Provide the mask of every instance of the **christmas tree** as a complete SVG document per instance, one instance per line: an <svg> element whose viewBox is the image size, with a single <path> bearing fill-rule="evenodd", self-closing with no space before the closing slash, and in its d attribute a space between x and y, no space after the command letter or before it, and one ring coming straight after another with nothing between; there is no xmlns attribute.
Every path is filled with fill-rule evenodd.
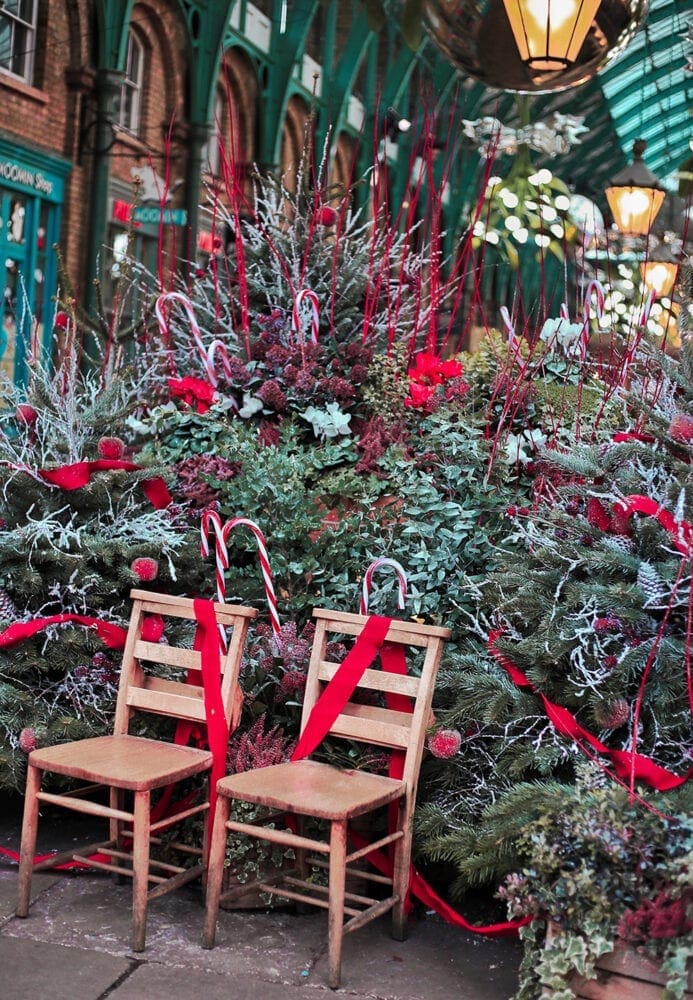
<svg viewBox="0 0 693 1000"><path fill-rule="evenodd" d="M118 677L119 642L117 626L127 626L130 588L137 587L196 593L203 580L197 544L181 509L171 505L161 468L149 468L133 460L124 441L127 415L133 410L139 389L131 374L112 361L104 370L81 375L71 328L60 365L52 371L36 356L31 362L28 389L3 386L8 407L0 418L0 479L2 486L0 545L0 725L0 787L22 788L27 754L33 747L90 736L110 729Z"/></svg>

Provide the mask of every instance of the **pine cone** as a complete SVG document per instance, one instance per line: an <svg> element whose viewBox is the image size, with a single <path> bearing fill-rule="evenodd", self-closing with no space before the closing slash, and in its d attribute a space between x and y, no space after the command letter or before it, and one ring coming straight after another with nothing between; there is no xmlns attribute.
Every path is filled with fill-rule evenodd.
<svg viewBox="0 0 693 1000"><path fill-rule="evenodd" d="M31 727L27 727L22 729L19 735L18 741L20 749L27 754L34 750L38 747L38 738L35 730Z"/></svg>
<svg viewBox="0 0 693 1000"><path fill-rule="evenodd" d="M5 621L3 620L15 621L19 616L18 610L13 600L5 589L0 589L0 620Z"/></svg>
<svg viewBox="0 0 693 1000"><path fill-rule="evenodd" d="M647 562L642 562L638 568L637 577L637 583L645 596L644 606L660 605L669 592L669 589L655 568Z"/></svg>
<svg viewBox="0 0 693 1000"><path fill-rule="evenodd" d="M618 729L627 722L630 712L629 704L624 698L617 698L599 707L595 712L595 717L601 728L608 729Z"/></svg>

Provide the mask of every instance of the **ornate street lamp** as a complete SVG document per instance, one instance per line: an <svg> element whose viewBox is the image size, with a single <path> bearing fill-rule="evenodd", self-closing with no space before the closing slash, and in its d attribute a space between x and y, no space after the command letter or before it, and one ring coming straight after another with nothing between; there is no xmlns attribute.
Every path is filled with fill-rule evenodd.
<svg viewBox="0 0 693 1000"><path fill-rule="evenodd" d="M616 226L623 235L646 235L650 232L652 224L664 201L665 191L654 174L647 168L642 159L646 144L644 140L636 140L633 147L633 162L614 176L605 192Z"/></svg>
<svg viewBox="0 0 693 1000"><path fill-rule="evenodd" d="M640 270L645 287L654 292L657 299L671 296L676 280L678 272L678 261L667 244L662 244L650 253L645 261L640 264Z"/></svg>
<svg viewBox="0 0 693 1000"><path fill-rule="evenodd" d="M506 11L522 62L531 70L543 72L559 72L570 68L576 60L602 0L503 0Z"/></svg>

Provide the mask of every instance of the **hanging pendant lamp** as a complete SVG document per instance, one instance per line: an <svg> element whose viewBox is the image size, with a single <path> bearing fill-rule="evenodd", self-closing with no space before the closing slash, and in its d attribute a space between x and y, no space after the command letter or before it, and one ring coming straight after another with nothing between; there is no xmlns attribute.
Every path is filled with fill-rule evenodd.
<svg viewBox="0 0 693 1000"><path fill-rule="evenodd" d="M647 168L642 159L646 144L644 140L636 140L633 146L633 162L614 176L605 192L616 226L623 235L643 236L648 234L664 200L665 192L655 175Z"/></svg>
<svg viewBox="0 0 693 1000"><path fill-rule="evenodd" d="M575 62L602 0L503 0L506 11L521 59L530 70L541 72L557 72L569 69Z"/></svg>

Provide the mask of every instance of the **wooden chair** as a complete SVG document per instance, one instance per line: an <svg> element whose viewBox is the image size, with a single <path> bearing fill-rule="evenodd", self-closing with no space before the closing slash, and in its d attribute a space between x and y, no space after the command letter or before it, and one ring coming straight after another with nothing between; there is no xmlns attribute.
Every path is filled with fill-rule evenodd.
<svg viewBox="0 0 693 1000"><path fill-rule="evenodd" d="M405 901L409 880L413 811L425 733L430 717L433 689L443 645L450 634L448 629L393 620L386 634L387 645L409 649L408 657L419 656L418 675L367 668L358 682L358 690L374 692L369 701L397 698L396 709L348 700L329 729L330 738L346 738L405 754L401 777L344 769L310 759L298 760L225 777L220 780L209 862L206 913L203 946L211 949L214 944L219 901L255 888L302 903L309 903L328 909L329 986L336 989L340 983L342 936L392 909L394 937L402 941L405 935ZM227 830L294 848L297 860L296 870L221 893ZM335 677L340 665L327 659L327 647L336 634L358 637L368 619L364 616L315 608L316 630L311 654L301 725L302 735L325 685ZM347 822L390 804L390 831L371 844L347 853ZM375 849L385 847L392 852L392 877L353 867L353 863ZM269 816L250 824L229 819L233 799L271 808ZM347 876L356 876L387 887L384 900L345 890ZM305 817L329 823L328 840L303 836ZM298 833L288 829L265 828L263 824L289 814L296 815ZM328 870L329 887L318 885L306 879L309 864ZM307 856L307 851L327 855L327 861ZM413 704L413 712L399 710Z"/></svg>
<svg viewBox="0 0 693 1000"><path fill-rule="evenodd" d="M213 756L210 751L128 733L135 713L152 713L199 725L206 721L203 685L185 683L185 672L201 668L201 653L189 648L142 640L142 627L147 614L195 622L194 602L190 599L132 590L133 607L124 649L116 707L113 734L34 750L29 755L19 866L17 917L28 917L33 872L73 859L89 866L133 878L133 951L143 951L145 943L147 902L194 879L206 870L208 801L181 810L175 815L152 821L151 792L212 769ZM39 809L42 802L109 819L109 839L58 855L34 865ZM219 657L222 673L220 698L228 725L237 725L241 700L238 677L248 624L258 613L250 608L214 603L215 627L233 628L226 653ZM202 849L181 845L172 845L201 859L191 869L151 859L150 843L161 843L156 835L177 821L204 812L205 834ZM85 786L59 794L40 791L44 771L89 783ZM89 859L96 852L108 860ZM103 789L109 789L107 806Z"/></svg>

